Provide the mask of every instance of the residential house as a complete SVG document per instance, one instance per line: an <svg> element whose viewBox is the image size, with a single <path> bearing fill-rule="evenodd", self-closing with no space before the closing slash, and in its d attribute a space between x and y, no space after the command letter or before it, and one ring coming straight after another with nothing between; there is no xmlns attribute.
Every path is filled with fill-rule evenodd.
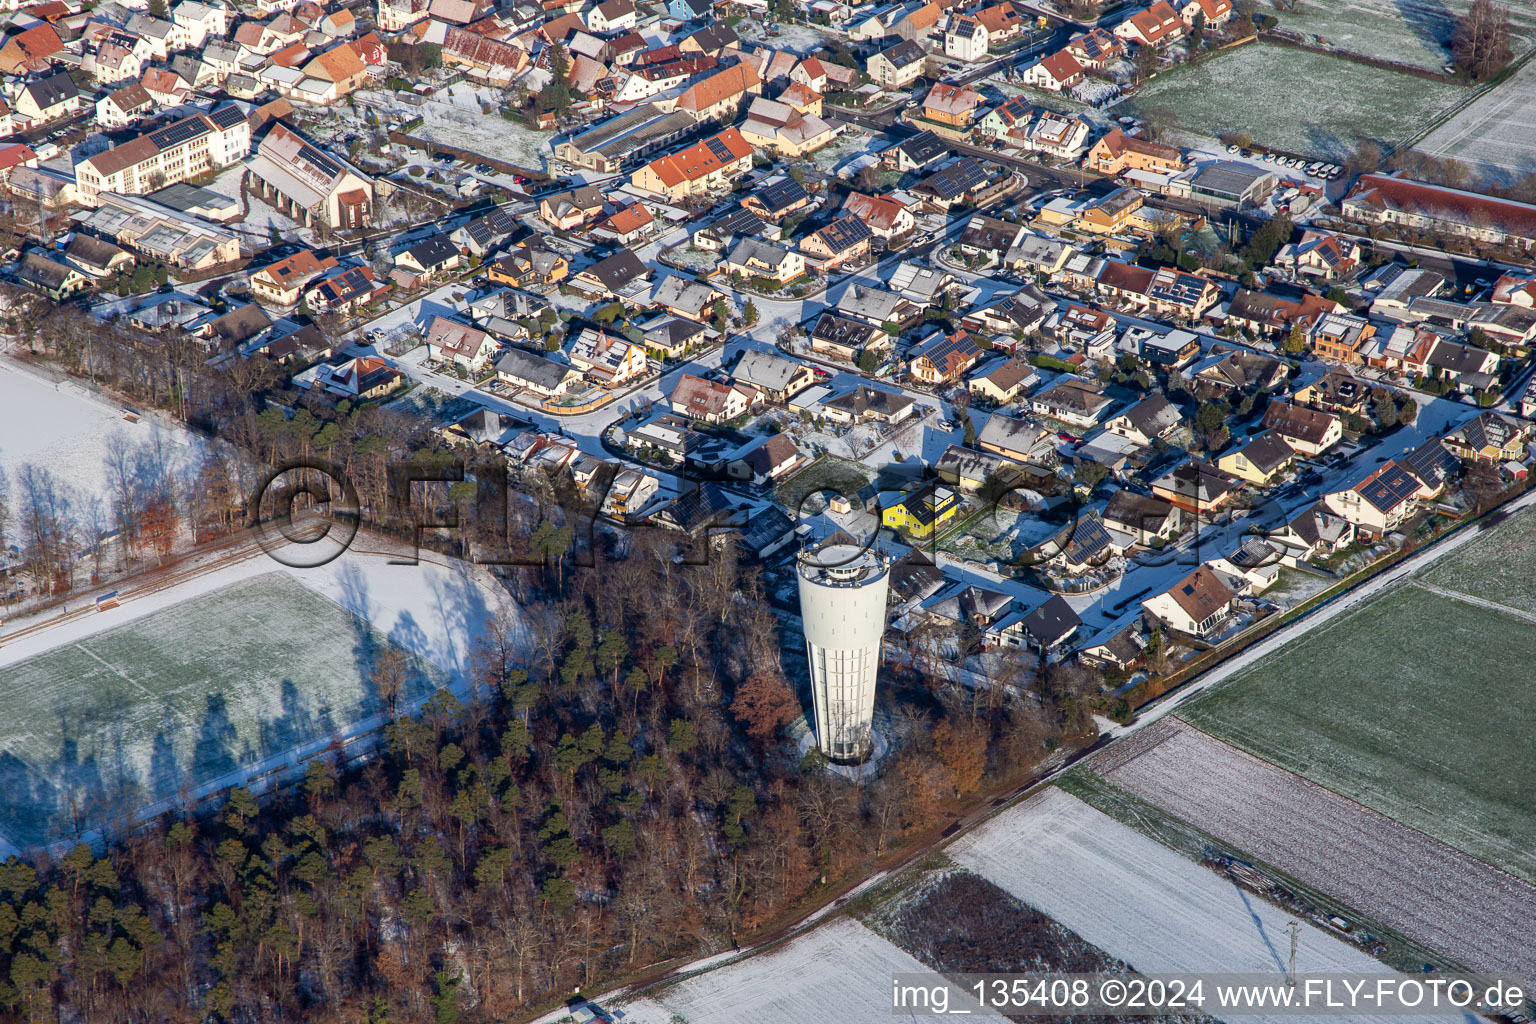
<svg viewBox="0 0 1536 1024"><path fill-rule="evenodd" d="M1180 18L1188 26L1193 27L1201 18L1207 29L1215 28L1231 20L1236 15L1236 9L1232 0L1186 0L1179 8Z"/></svg>
<svg viewBox="0 0 1536 1024"><path fill-rule="evenodd" d="M472 374L479 374L495 357L502 347L495 337L478 328L440 316L433 316L424 339L429 358L460 368Z"/></svg>
<svg viewBox="0 0 1536 1024"><path fill-rule="evenodd" d="M1163 394L1155 393L1140 401L1104 422L1105 430L1147 447L1155 440L1168 437L1182 422L1181 412Z"/></svg>
<svg viewBox="0 0 1536 1024"><path fill-rule="evenodd" d="M310 384L311 391L321 391L334 398L361 401L381 398L404 386L407 380L404 374L375 357L356 357L335 366L322 365Z"/></svg>
<svg viewBox="0 0 1536 1024"><path fill-rule="evenodd" d="M951 18L944 34L943 52L947 57L965 62L978 62L988 59L989 30L980 20L972 16L956 16Z"/></svg>
<svg viewBox="0 0 1536 1024"><path fill-rule="evenodd" d="M582 376L578 370L569 364L558 362L519 348L511 348L502 353L495 362L495 369L499 380L508 386L526 390L545 399L565 394L571 383Z"/></svg>
<svg viewBox="0 0 1536 1024"><path fill-rule="evenodd" d="M956 382L985 355L984 351L964 329L947 334L939 330L915 347L907 356L907 371L915 380L932 385Z"/></svg>
<svg viewBox="0 0 1536 1024"><path fill-rule="evenodd" d="M345 267L311 285L305 292L305 301L315 313L334 313L350 315L361 307L371 304L388 290L388 286L380 283L369 266Z"/></svg>
<svg viewBox="0 0 1536 1024"><path fill-rule="evenodd" d="M709 120L727 122L736 117L748 96L761 94L761 82L752 66L744 61L713 72L684 89L673 106L675 110L686 112L697 121Z"/></svg>
<svg viewBox="0 0 1536 1024"><path fill-rule="evenodd" d="M1523 461L1526 454L1526 428L1512 418L1495 412L1486 411L1447 433L1440 439L1444 446L1459 459L1493 465L1502 463Z"/></svg>
<svg viewBox="0 0 1536 1024"><path fill-rule="evenodd" d="M1041 59L1023 71L1021 78L1022 83L1051 92L1063 92L1081 83L1085 77L1084 68L1069 49L1063 49Z"/></svg>
<svg viewBox="0 0 1536 1024"><path fill-rule="evenodd" d="M317 258L310 250L306 249L252 273L249 279L249 287L258 299L276 307L292 307L299 303L306 285L338 265L334 257Z"/></svg>
<svg viewBox="0 0 1536 1024"><path fill-rule="evenodd" d="M959 496L947 487L929 483L882 509L881 519L882 525L917 540L927 539L953 520L963 507Z"/></svg>
<svg viewBox="0 0 1536 1024"><path fill-rule="evenodd" d="M859 384L852 390L827 399L821 403L822 414L827 420L837 423L857 423L873 421L888 424L900 423L910 417L916 408L914 399L906 395Z"/></svg>
<svg viewBox="0 0 1536 1024"><path fill-rule="evenodd" d="M884 352L892 346L893 340L890 335L874 325L823 312L808 331L812 351L845 362L853 363L867 348L873 354Z"/></svg>
<svg viewBox="0 0 1536 1024"><path fill-rule="evenodd" d="M462 265L461 252L440 232L435 232L395 255L393 261L397 270L405 275L411 287L417 287L427 282L443 278Z"/></svg>
<svg viewBox="0 0 1536 1024"><path fill-rule="evenodd" d="M675 315L702 323L712 319L715 303L726 298L725 293L710 285L693 279L674 274L663 278L653 289L650 299L651 306L658 306Z"/></svg>
<svg viewBox="0 0 1536 1024"><path fill-rule="evenodd" d="M1322 411L1290 403L1271 401L1265 410L1262 425L1288 444L1300 455L1308 458L1320 455L1342 439L1342 426L1338 417Z"/></svg>
<svg viewBox="0 0 1536 1024"><path fill-rule="evenodd" d="M95 281L79 269L61 259L55 259L39 251L32 251L23 256L16 271L16 279L20 284L44 295L56 302L64 302L76 294L89 290Z"/></svg>
<svg viewBox="0 0 1536 1024"><path fill-rule="evenodd" d="M124 249L107 241L76 231L64 251L65 261L94 278L108 277L131 269L135 263L134 257Z"/></svg>
<svg viewBox="0 0 1536 1024"><path fill-rule="evenodd" d="M1368 538L1380 537L1395 529L1410 517L1417 506L1417 494L1421 485L1405 468L1392 460L1373 470L1357 483L1345 489L1324 495L1323 504L1331 511L1353 525L1360 534Z"/></svg>
<svg viewBox="0 0 1536 1024"><path fill-rule="evenodd" d="M1376 332L1376 327L1364 318L1342 314L1324 314L1315 320L1309 332L1309 338L1316 356L1325 361L1350 365L1364 364L1367 344Z"/></svg>
<svg viewBox="0 0 1536 1024"><path fill-rule="evenodd" d="M486 267L487 278L493 282L517 287L538 288L551 287L568 278L570 269L568 260L560 253L541 247L535 239L530 239Z"/></svg>
<svg viewBox="0 0 1536 1024"><path fill-rule="evenodd" d="M1186 635L1202 639L1212 639L1223 622L1232 612L1237 597L1213 569L1202 565L1167 591L1142 602L1141 606L1151 622Z"/></svg>
<svg viewBox="0 0 1536 1024"><path fill-rule="evenodd" d="M1318 502L1280 528L1269 532L1265 538L1268 543L1280 549L1282 563L1291 565L1319 557L1326 557L1346 549L1355 540L1355 528L1349 521L1329 511L1325 503Z"/></svg>
<svg viewBox="0 0 1536 1024"><path fill-rule="evenodd" d="M1022 464L1036 460L1042 455L1049 454L1053 447L1053 435L1033 419L1009 416L999 412L989 416L977 438L977 443L982 450L994 453L1011 462Z"/></svg>
<svg viewBox="0 0 1536 1024"><path fill-rule="evenodd" d="M726 188L732 181L751 170L753 150L737 128L732 127L683 150L655 159L631 174L631 183L639 188L678 202L688 197Z"/></svg>
<svg viewBox="0 0 1536 1024"><path fill-rule="evenodd" d="M756 391L744 385L722 383L684 373L679 379L668 398L672 410L693 420L714 424L723 423L744 415L749 411L757 396Z"/></svg>
<svg viewBox="0 0 1536 1024"><path fill-rule="evenodd" d="M539 217L556 230L569 231L582 227L601 216L606 198L597 186L582 186L577 188L546 195L540 200Z"/></svg>
<svg viewBox="0 0 1536 1024"><path fill-rule="evenodd" d="M1214 355L1194 370L1191 376L1196 384L1206 386L1220 393L1266 392L1280 386L1288 376L1288 367L1281 360L1246 350L1234 350L1220 355Z"/></svg>
<svg viewBox="0 0 1536 1024"><path fill-rule="evenodd" d="M1158 48L1178 40L1185 34L1185 26L1180 16L1166 0L1158 0L1150 7L1132 14L1114 29L1115 35L1130 43Z"/></svg>
<svg viewBox="0 0 1536 1024"><path fill-rule="evenodd" d="M1361 413L1366 409L1370 393L1370 385L1357 378L1348 368L1332 368L1317 379L1295 391L1290 400L1296 404L1344 416Z"/></svg>
<svg viewBox="0 0 1536 1024"><path fill-rule="evenodd" d="M587 13L587 24L592 31L607 34L619 33L635 28L638 20L638 12L632 0L605 0Z"/></svg>
<svg viewBox="0 0 1536 1024"><path fill-rule="evenodd" d="M983 101L981 94L969 85L952 85L941 82L935 84L926 95L920 109L922 118L953 129L965 129L969 127Z"/></svg>
<svg viewBox="0 0 1536 1024"><path fill-rule="evenodd" d="M967 389L973 396L1001 405L1012 401L1021 394L1039 383L1039 376L1025 358L1011 357L983 368L967 380Z"/></svg>
<svg viewBox="0 0 1536 1024"><path fill-rule="evenodd" d="M102 128L109 129L123 128L154 111L156 103L138 82L134 82L105 95L96 101L96 121Z"/></svg>
<svg viewBox="0 0 1536 1024"><path fill-rule="evenodd" d="M785 103L758 97L751 102L746 118L739 130L744 140L754 148L770 152L786 158L799 157L821 148L833 141L834 131L830 124L815 114L806 114Z"/></svg>
<svg viewBox="0 0 1536 1024"><path fill-rule="evenodd" d="M1092 171L1117 178L1133 170L1165 175L1179 173L1185 169L1186 163L1182 151L1177 148L1128 136L1117 126L1097 141L1089 151L1084 164Z"/></svg>
<svg viewBox="0 0 1536 1024"><path fill-rule="evenodd" d="M1182 527L1182 510L1169 502L1124 490L1117 490L1112 495L1100 515L1107 528L1127 535L1133 543L1146 547L1162 547L1177 538Z"/></svg>
<svg viewBox="0 0 1536 1024"><path fill-rule="evenodd" d="M719 272L729 275L739 275L745 279L762 278L782 285L796 280L806 273L806 264L803 254L773 243L753 238L742 238L732 248L720 265Z"/></svg>
<svg viewBox="0 0 1536 1024"><path fill-rule="evenodd" d="M647 367L647 359L643 348L622 338L591 328L584 328L569 346L569 357L572 364L586 373L589 379L604 387L615 387L643 374Z"/></svg>
<svg viewBox="0 0 1536 1024"><path fill-rule="evenodd" d="M777 223L792 214L808 208L811 203L811 197L800 182L787 175L777 176L761 185L742 201L742 206L765 222Z"/></svg>
<svg viewBox="0 0 1536 1024"><path fill-rule="evenodd" d="M629 249L621 249L571 277L571 286L584 294L597 298L619 298L637 292L651 276L651 269Z"/></svg>
<svg viewBox="0 0 1536 1024"><path fill-rule="evenodd" d="M1032 396L1031 407L1036 414L1085 430L1097 425L1113 402L1093 383L1073 378L1063 378L1046 390Z"/></svg>
<svg viewBox="0 0 1536 1024"><path fill-rule="evenodd" d="M1298 453L1281 437L1267 432L1252 437L1242 446L1218 458L1216 465L1222 471L1247 483L1262 487L1270 485L1285 473L1295 462Z"/></svg>
<svg viewBox="0 0 1536 1024"><path fill-rule="evenodd" d="M651 236L655 229L655 218L647 206L637 201L624 206L597 221L590 230L591 238L612 242L625 246L635 246Z"/></svg>
<svg viewBox="0 0 1536 1024"><path fill-rule="evenodd" d="M1334 281L1347 278L1361 266L1362 249L1359 242L1352 237L1336 233L1307 229L1298 243L1285 245L1277 254L1274 262L1278 266L1289 268L1297 273L1318 277L1326 281Z"/></svg>
<svg viewBox="0 0 1536 1024"><path fill-rule="evenodd" d="M29 80L15 96L11 103L13 116L33 127L40 126L76 113L82 106L82 98L78 88L68 73L60 72Z"/></svg>
<svg viewBox="0 0 1536 1024"><path fill-rule="evenodd" d="M928 54L919 43L911 40L904 40L868 58L866 69L872 81L884 89L893 90L903 90L923 74Z"/></svg>
<svg viewBox="0 0 1536 1024"><path fill-rule="evenodd" d="M776 353L750 349L743 352L730 374L733 381L750 386L762 394L767 401L782 404L817 380L814 367Z"/></svg>
<svg viewBox="0 0 1536 1024"><path fill-rule="evenodd" d="M1237 492L1230 480L1207 462L1191 458L1152 482L1152 495L1200 518L1213 514L1230 504Z"/></svg>
<svg viewBox="0 0 1536 1024"><path fill-rule="evenodd" d="M799 246L807 256L818 261L823 272L827 272L848 262L866 256L870 250L874 234L861 219L850 215L841 218L803 238Z"/></svg>

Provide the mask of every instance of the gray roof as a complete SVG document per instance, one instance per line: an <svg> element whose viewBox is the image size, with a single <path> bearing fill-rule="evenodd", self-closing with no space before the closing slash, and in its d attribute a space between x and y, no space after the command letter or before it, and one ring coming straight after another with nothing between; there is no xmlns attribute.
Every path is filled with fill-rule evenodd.
<svg viewBox="0 0 1536 1024"><path fill-rule="evenodd" d="M496 360L495 366L496 370L521 380L525 380L548 390L555 390L574 371L571 366L551 360L519 348L511 348Z"/></svg>
<svg viewBox="0 0 1536 1024"><path fill-rule="evenodd" d="M741 357L732 372L733 379L761 387L772 392L783 392L798 375L803 374L807 369L806 365L778 354L748 349Z"/></svg>

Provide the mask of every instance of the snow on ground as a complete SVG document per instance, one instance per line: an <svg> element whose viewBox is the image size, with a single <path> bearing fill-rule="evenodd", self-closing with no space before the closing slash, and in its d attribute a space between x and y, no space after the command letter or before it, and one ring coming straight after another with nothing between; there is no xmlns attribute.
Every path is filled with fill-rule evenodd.
<svg viewBox="0 0 1536 1024"><path fill-rule="evenodd" d="M1536 947L1529 943L1531 921L1536 921L1536 888L1428 836L1171 718L1105 750L1096 768L1106 779L1220 839L1476 971L1507 971L1536 977Z"/></svg>
<svg viewBox="0 0 1536 1024"><path fill-rule="evenodd" d="M1006 811L947 849L951 858L1040 910L1080 937L1143 973L1235 973L1284 975L1290 955L1288 927L1292 916L1059 789L1051 788ZM1380 975L1388 972L1367 953L1305 923L1297 932L1296 970L1302 974L1336 973ZM1294 1020L1283 1016L1244 1015L1245 1022ZM1370 1021L1368 1016L1337 1014L1328 1019Z"/></svg>
<svg viewBox="0 0 1536 1024"><path fill-rule="evenodd" d="M84 830L158 811L185 792L193 798L286 767L340 739L363 736L383 725L385 706L371 679L376 656L389 643L401 649L417 670L399 699L401 712L408 712L444 683L460 690L471 665L471 644L496 616L520 630L521 614L499 588L475 567L438 558L415 566L389 564L408 552L363 533L350 551L324 567L292 570L253 548L228 565L209 555L177 567L178 583L150 578L122 587L120 607L98 612L89 596L39 616L6 623L8 641L0 650L0 673L15 687L0 732L0 817L5 832L0 849L73 838L72 819L85 821Z"/></svg>
<svg viewBox="0 0 1536 1024"><path fill-rule="evenodd" d="M47 470L79 499L98 497L105 501L108 493L107 456L121 446L136 457L141 454L174 468L193 457L199 440L184 430L161 423L156 416L142 414L137 424L124 420L124 411L71 379L55 382L13 363L0 361L0 467L9 481L14 500L19 475L25 463Z"/></svg>
<svg viewBox="0 0 1536 1024"><path fill-rule="evenodd" d="M1369 66L1328 55L1256 43L1215 56L1193 66L1186 65L1162 73L1129 100L1115 108L1115 114L1166 114L1177 127L1213 137L1224 131L1251 130L1257 143L1309 157L1343 160L1362 136L1396 142L1413 136L1426 122L1464 97L1463 87ZM1306 104L1275 104L1275 96L1307 95ZM1327 91L1313 88L1321 80L1334 84ZM1255 121L1255 111L1265 111L1262 119Z"/></svg>
<svg viewBox="0 0 1536 1024"><path fill-rule="evenodd" d="M776 50L785 50L804 56L821 46L826 40L821 31L812 25L773 23L773 29L753 18L745 18L736 25L736 31L743 41L756 42Z"/></svg>
<svg viewBox="0 0 1536 1024"><path fill-rule="evenodd" d="M757 1024L835 1020L842 1024L885 1024L893 1018L892 974L932 974L928 967L855 920L840 917L781 947L702 974L668 988L656 996L624 1005L625 1019L630 1024L673 1024L680 1019L687 1024ZM1004 1021L1000 1016L981 1013L974 1003L963 1005L956 998L950 1002L950 1013L968 1012L967 1020Z"/></svg>
<svg viewBox="0 0 1536 1024"><path fill-rule="evenodd" d="M1304 3L1295 11L1274 10L1283 30L1321 38L1321 44L1335 49L1437 70L1450 59L1450 46L1457 16L1470 5L1470 0L1359 0L1330 0L1324 3ZM1510 5L1515 12L1516 52L1523 50L1530 25L1529 5Z"/></svg>
<svg viewBox="0 0 1536 1024"><path fill-rule="evenodd" d="M499 159L521 167L541 170L549 153L549 142L553 133L536 131L516 122L506 120L495 110L502 103L500 95L493 90L477 90L467 84L460 84L439 94L420 107L405 108L420 114L424 119L423 126L411 133L421 138ZM481 101L493 104L491 113L483 113L480 105ZM385 107L394 106L386 95L382 100Z"/></svg>
<svg viewBox="0 0 1536 1024"><path fill-rule="evenodd" d="M1528 62L1509 78L1451 117L1415 146L1418 151L1437 157L1455 158L1469 165L1474 173L1490 184L1505 185L1515 183L1536 168L1536 60Z"/></svg>

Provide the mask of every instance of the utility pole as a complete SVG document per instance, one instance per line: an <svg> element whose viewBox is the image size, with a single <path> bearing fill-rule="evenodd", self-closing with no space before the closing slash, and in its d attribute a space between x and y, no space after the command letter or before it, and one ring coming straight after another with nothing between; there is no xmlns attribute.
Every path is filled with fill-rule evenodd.
<svg viewBox="0 0 1536 1024"><path fill-rule="evenodd" d="M1288 985L1294 989L1296 983L1295 978L1296 957L1300 924L1292 919L1287 926L1290 938Z"/></svg>

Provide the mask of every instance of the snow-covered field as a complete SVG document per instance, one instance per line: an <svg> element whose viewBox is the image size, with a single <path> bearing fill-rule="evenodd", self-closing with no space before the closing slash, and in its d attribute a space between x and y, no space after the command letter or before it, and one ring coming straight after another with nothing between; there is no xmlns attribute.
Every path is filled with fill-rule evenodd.
<svg viewBox="0 0 1536 1024"><path fill-rule="evenodd" d="M841 1024L884 1024L893 1019L892 974L929 974L931 969L855 920L840 917L779 948L699 975L669 988L652 998L637 1000L624 1006L626 1024L774 1024L794 1022L836 1021ZM950 1012L970 1010L967 1020L1003 1022L1004 1018L953 1001Z"/></svg>
<svg viewBox="0 0 1536 1024"><path fill-rule="evenodd" d="M1288 913L1260 900L1226 880L1059 789L1050 788L998 816L948 849L950 857L1045 913L1082 938L1143 973L1203 972L1283 975L1289 958ZM1301 925L1297 937L1296 968L1299 973L1385 974L1383 966L1364 952L1310 925ZM1286 1017L1243 1016L1243 1021L1286 1021ZM1338 1014L1330 1020L1369 1019Z"/></svg>
<svg viewBox="0 0 1536 1024"><path fill-rule="evenodd" d="M1191 66L1183 66L1159 75L1132 99L1114 109L1117 114L1164 114L1184 130L1214 137L1225 131L1249 130L1257 143L1316 158L1342 160L1362 137L1396 142L1412 136L1430 119L1466 95L1462 87L1423 79L1406 73L1375 68L1333 56L1262 44L1251 44ZM1276 96L1307 96L1307 103L1276 104ZM1328 89L1315 88L1318 82L1331 83Z"/></svg>
<svg viewBox="0 0 1536 1024"><path fill-rule="evenodd" d="M139 590L126 586L118 609L6 623L11 640L0 648L0 674L7 682L8 713L0 728L0 832L16 846L66 839L180 796L233 784L379 726L385 704L371 683L377 653L392 643L416 666L416 678L399 701L405 711L439 686L461 683L470 666L471 645L494 615L518 624L518 611L479 571L461 563L388 564L401 554L363 533L351 552L320 568L290 570L257 551L157 591L152 578Z"/></svg>
<svg viewBox="0 0 1536 1024"><path fill-rule="evenodd" d="M1536 61L1529 61L1512 76L1451 117L1417 144L1414 148L1429 155L1460 160L1489 184L1506 185L1519 181L1536 167Z"/></svg>
<svg viewBox="0 0 1536 1024"><path fill-rule="evenodd" d="M1177 721L1167 718L1104 751L1093 767L1112 783L1171 812L1216 837L1476 971L1511 971L1536 977L1536 945L1531 942L1531 922L1536 920L1536 888L1404 825Z"/></svg>
<svg viewBox="0 0 1536 1024"><path fill-rule="evenodd" d="M394 106L411 113L419 113L424 119L424 125L412 133L416 136L499 159L518 166L538 170L545 166L553 133L534 131L521 124L506 120L495 110L502 104L502 96L495 90L461 83L439 93L419 108L391 104L388 94L369 94L386 108ZM491 104L491 113L483 113L481 103Z"/></svg>
<svg viewBox="0 0 1536 1024"><path fill-rule="evenodd" d="M757 42L772 49L787 51L802 55L808 54L826 41L820 30L811 25L774 23L774 27L770 30L757 18L745 18L734 27L743 42Z"/></svg>
<svg viewBox="0 0 1536 1024"><path fill-rule="evenodd" d="M0 465L14 496L24 465L45 469L79 501L95 497L106 500L108 492L108 454L127 451L130 464L143 456L173 469L197 455L199 440L184 430L161 423L156 416L143 414L136 424L125 419L123 408L114 406L82 385L70 380L57 382L0 359Z"/></svg>
<svg viewBox="0 0 1536 1024"><path fill-rule="evenodd" d="M1536 761L1516 754L1521 738L1536 732L1536 703L1530 700L1528 675L1509 667L1530 665L1536 649L1530 621L1410 584L1392 587L1304 633L1283 648L1244 668L1185 707L1181 717L1215 736L1510 872L1536 881ZM1489 537L1494 544L1509 524Z"/></svg>
<svg viewBox="0 0 1536 1024"><path fill-rule="evenodd" d="M1536 612L1536 509L1518 514L1490 529L1484 529L1478 537L1420 575L1425 582L1513 607L1528 614Z"/></svg>
<svg viewBox="0 0 1536 1024"><path fill-rule="evenodd" d="M1278 17L1281 29L1321 39L1321 44L1338 50L1438 70L1450 59L1450 44L1457 16L1470 5L1470 0L1315 0L1297 5L1297 11L1259 9ZM1519 53L1527 44L1532 12L1527 4L1510 4L1516 32L1515 49ZM1315 44L1320 42L1314 38L1306 41Z"/></svg>

